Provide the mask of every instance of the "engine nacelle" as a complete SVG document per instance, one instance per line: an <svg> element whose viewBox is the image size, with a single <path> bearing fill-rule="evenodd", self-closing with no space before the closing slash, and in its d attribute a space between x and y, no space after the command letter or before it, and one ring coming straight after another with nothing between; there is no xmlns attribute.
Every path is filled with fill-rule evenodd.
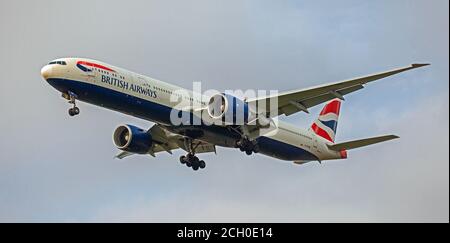
<svg viewBox="0 0 450 243"><path fill-rule="evenodd" d="M122 125L117 127L113 134L113 140L118 149L129 152L140 154L145 154L151 149L152 145L152 136L146 131L140 128L130 125Z"/></svg>
<svg viewBox="0 0 450 243"><path fill-rule="evenodd" d="M250 115L249 107L247 103L244 101L228 94L223 93L212 96L208 104L207 110L210 117L214 120L220 121L228 125L243 125L247 123Z"/></svg>

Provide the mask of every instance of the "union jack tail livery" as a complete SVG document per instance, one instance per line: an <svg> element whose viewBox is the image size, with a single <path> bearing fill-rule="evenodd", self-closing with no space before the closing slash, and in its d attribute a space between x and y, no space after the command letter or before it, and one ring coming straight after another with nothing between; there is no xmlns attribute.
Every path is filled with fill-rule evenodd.
<svg viewBox="0 0 450 243"><path fill-rule="evenodd" d="M323 138L331 142L334 142L337 129L339 114L340 112L341 100L335 99L326 104L320 114L318 119L312 124L311 128L314 132L314 133Z"/></svg>

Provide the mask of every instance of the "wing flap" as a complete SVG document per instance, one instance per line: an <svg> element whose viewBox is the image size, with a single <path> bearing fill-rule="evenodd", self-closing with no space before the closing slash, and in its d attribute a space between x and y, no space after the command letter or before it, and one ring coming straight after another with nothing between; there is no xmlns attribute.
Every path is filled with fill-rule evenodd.
<svg viewBox="0 0 450 243"><path fill-rule="evenodd" d="M215 145L198 140L194 140L193 142L193 146L195 149L195 153L208 153L212 152L216 153L216 149ZM189 149L187 148L183 137L179 137L181 138L177 140L177 144L179 148L183 149L184 151L189 152Z"/></svg>
<svg viewBox="0 0 450 243"><path fill-rule="evenodd" d="M148 152L149 155L156 157L156 154L162 152L166 152L172 155L172 151L180 148L188 152L184 142L185 138L186 137L166 131L163 126L156 124L147 131L152 134L152 139L154 143L152 147ZM198 153L207 153L212 152L216 153L216 149L215 145L205 142L198 140L194 140L195 152ZM123 151L114 157L120 159L133 155L134 154L130 152Z"/></svg>
<svg viewBox="0 0 450 243"><path fill-rule="evenodd" d="M129 152L123 151L121 152L115 156L115 158L120 159L126 158L127 157L132 155L134 154Z"/></svg>

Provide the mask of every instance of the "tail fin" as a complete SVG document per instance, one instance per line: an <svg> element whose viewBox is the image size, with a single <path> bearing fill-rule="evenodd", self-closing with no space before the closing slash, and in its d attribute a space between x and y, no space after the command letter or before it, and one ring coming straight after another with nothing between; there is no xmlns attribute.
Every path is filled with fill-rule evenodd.
<svg viewBox="0 0 450 243"><path fill-rule="evenodd" d="M341 104L341 100L335 99L328 102L323 109L320 114L318 119L312 124L311 128L313 132L319 136L324 138L331 142L334 142L337 129L338 121L340 110Z"/></svg>

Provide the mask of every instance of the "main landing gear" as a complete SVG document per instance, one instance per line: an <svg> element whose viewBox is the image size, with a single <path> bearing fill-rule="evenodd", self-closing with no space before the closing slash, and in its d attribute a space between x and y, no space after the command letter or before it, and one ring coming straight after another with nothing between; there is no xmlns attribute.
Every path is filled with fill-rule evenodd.
<svg viewBox="0 0 450 243"><path fill-rule="evenodd" d="M78 115L80 113L80 109L76 106L76 94L73 93L69 91L68 93L63 93L62 95L65 99L69 100L69 104L73 104L73 107L68 110L69 115L72 117Z"/></svg>
<svg viewBox="0 0 450 243"><path fill-rule="evenodd" d="M241 152L245 152L246 154L250 156L254 153L259 153L260 150L256 140L250 140L249 137L250 132L246 126L243 126L235 128L231 127L231 129L240 135L241 137L236 143L235 147L239 148Z"/></svg>
<svg viewBox="0 0 450 243"><path fill-rule="evenodd" d="M207 166L206 165L205 161L201 160L196 156L195 157L195 152L196 148L201 144L194 145L192 139L185 139L184 144L185 142L185 146L189 152L186 156L181 156L180 159L181 164L185 164L187 167L191 167L195 172L199 169L203 169Z"/></svg>
<svg viewBox="0 0 450 243"><path fill-rule="evenodd" d="M180 162L188 167L190 167L195 171L197 171L199 169L203 169L207 166L206 165L205 161L201 160L193 154L189 153L185 156L184 155L180 157Z"/></svg>
<svg viewBox="0 0 450 243"><path fill-rule="evenodd" d="M244 137L242 139L236 142L236 146L240 149L241 152L245 152L247 155L251 155L254 153L258 153L259 151L258 145L257 145L256 141L250 141L248 138Z"/></svg>

